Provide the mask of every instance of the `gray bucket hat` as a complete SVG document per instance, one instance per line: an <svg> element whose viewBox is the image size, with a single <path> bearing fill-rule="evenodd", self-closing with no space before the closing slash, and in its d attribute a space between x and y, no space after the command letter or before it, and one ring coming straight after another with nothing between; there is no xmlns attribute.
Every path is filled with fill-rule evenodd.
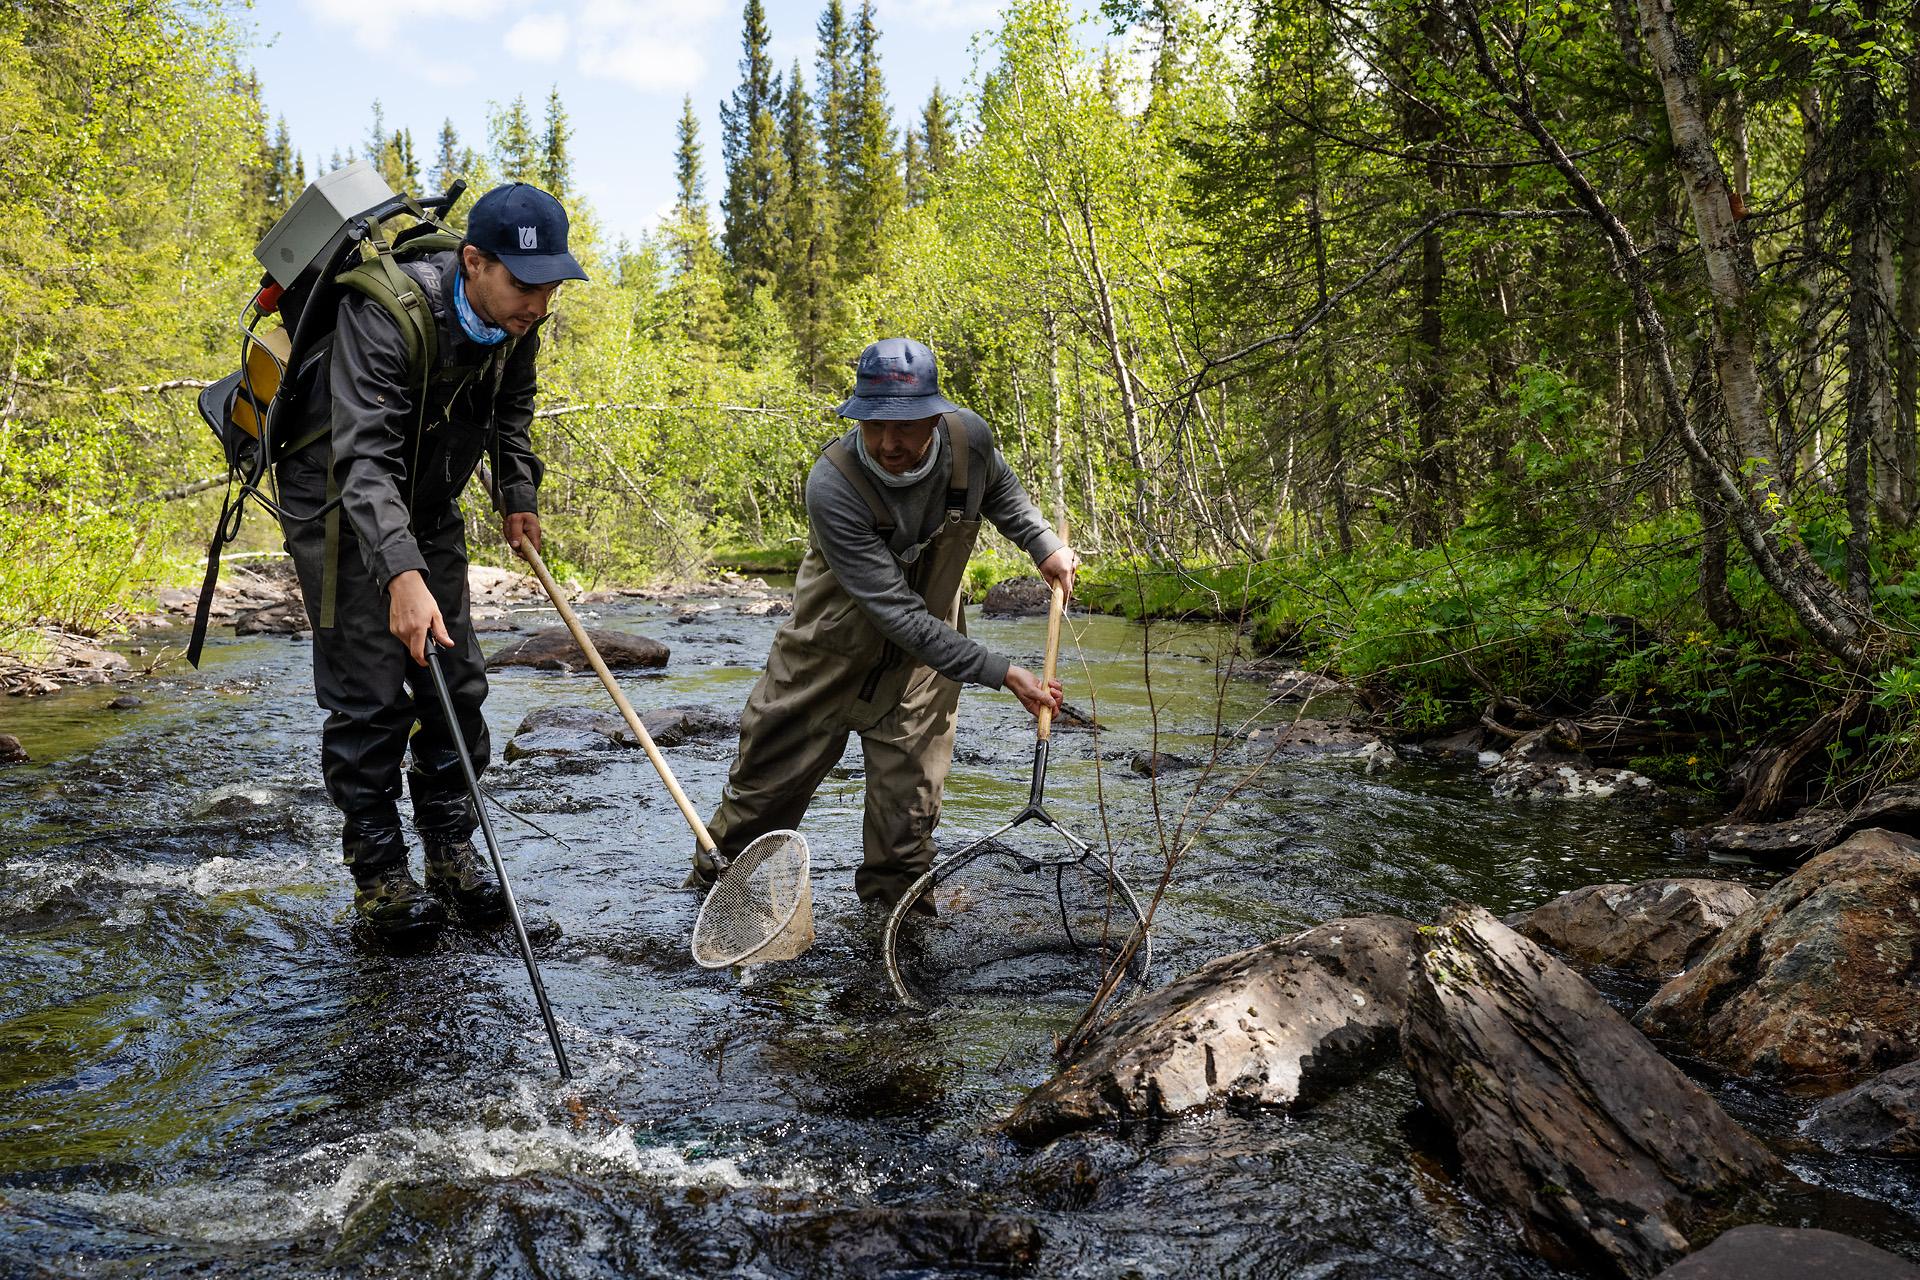
<svg viewBox="0 0 1920 1280"><path fill-rule="evenodd" d="M867 346L858 360L854 394L836 409L839 416L859 420L911 420L959 410L957 405L940 395L934 353L923 344L908 338L885 338Z"/></svg>

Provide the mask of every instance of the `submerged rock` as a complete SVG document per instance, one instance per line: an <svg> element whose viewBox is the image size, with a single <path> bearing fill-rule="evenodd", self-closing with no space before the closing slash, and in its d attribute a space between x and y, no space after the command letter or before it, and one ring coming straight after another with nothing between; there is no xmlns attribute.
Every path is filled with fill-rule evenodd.
<svg viewBox="0 0 1920 1280"><path fill-rule="evenodd" d="M1920 1060L1885 1072L1818 1105L1802 1126L1802 1132L1833 1151L1880 1156L1920 1156Z"/></svg>
<svg viewBox="0 0 1920 1280"><path fill-rule="evenodd" d="M1525 936L1550 946L1583 964L1608 966L1663 981L1693 964L1727 925L1756 902L1753 893L1742 884L1704 879L1657 879L1634 884L1608 884L1578 888L1508 922Z"/></svg>
<svg viewBox="0 0 1920 1280"><path fill-rule="evenodd" d="M1447 736L1418 743L1417 750L1422 754L1434 758L1472 764L1491 765L1498 762L1501 752L1496 748L1504 744L1482 726L1476 725Z"/></svg>
<svg viewBox="0 0 1920 1280"><path fill-rule="evenodd" d="M864 1277L901 1272L924 1274L962 1268L1002 1273L1025 1271L1037 1260L1043 1241L1038 1225L1028 1218L973 1209L923 1206L871 1206L774 1217L770 1249L810 1275L855 1276Z"/></svg>
<svg viewBox="0 0 1920 1280"><path fill-rule="evenodd" d="M1649 1277L1690 1249L1689 1238L1746 1189L1783 1172L1777 1160L1722 1112L1716 1101L1665 1060L1577 974L1480 908L1458 907L1426 935L1410 981L1401 1052L1421 1097L1453 1134L1465 1181L1518 1228L1536 1250L1560 1264L1603 1262L1629 1277Z"/></svg>
<svg viewBox="0 0 1920 1280"><path fill-rule="evenodd" d="M271 634L292 635L308 630L310 623L303 603L296 594L294 598L237 614L234 620L235 635Z"/></svg>
<svg viewBox="0 0 1920 1280"><path fill-rule="evenodd" d="M188 816L191 820L201 821L213 818L231 819L279 812L288 806L290 798L286 793L272 788L241 783L233 783L218 787L202 796L189 807Z"/></svg>
<svg viewBox="0 0 1920 1280"><path fill-rule="evenodd" d="M700 738L721 737L737 733L740 717L708 705L687 705L653 708L639 713L642 723L658 747L673 747ZM625 745L638 746L638 742L623 722L618 720L618 740Z"/></svg>
<svg viewBox="0 0 1920 1280"><path fill-rule="evenodd" d="M1046 615L1050 609L1051 589L1045 580L1036 576L1023 576L1004 580L989 588L985 595L982 610L988 617L1024 617Z"/></svg>
<svg viewBox="0 0 1920 1280"><path fill-rule="evenodd" d="M563 626L543 628L496 651L486 662L489 670L510 666L529 666L550 669L591 669L587 658L575 643L569 630ZM662 643L640 635L600 628L586 628L588 636L610 669L653 668L666 666L670 650Z"/></svg>
<svg viewBox="0 0 1920 1280"><path fill-rule="evenodd" d="M1832 1092L1920 1056L1920 977L1916 977L1916 956L1920 956L1920 841L1885 831L1860 832L1780 882L1725 931L1692 969L1664 985L1633 1019L1641 1029L1741 1074L1761 1074L1804 1088Z"/></svg>
<svg viewBox="0 0 1920 1280"><path fill-rule="evenodd" d="M1662 793L1651 779L1628 770L1596 766L1574 745L1578 735L1559 725L1530 732L1513 743L1490 769L1495 797L1531 800L1605 798L1658 798Z"/></svg>
<svg viewBox="0 0 1920 1280"><path fill-rule="evenodd" d="M1397 917L1379 915L1335 920L1292 937L1223 957L1136 1001L1094 1038L1061 1073L1023 1098L1003 1127L1017 1140L1034 1146L1081 1127L1169 1116L1221 1103L1285 1106L1307 1103L1374 1066L1393 1052L1405 999L1407 967L1416 944L1415 926Z"/></svg>
<svg viewBox="0 0 1920 1280"><path fill-rule="evenodd" d="M0 734L0 765L26 763L30 761L30 755L19 739L11 734Z"/></svg>
<svg viewBox="0 0 1920 1280"><path fill-rule="evenodd" d="M1355 758L1370 758L1383 750L1391 754L1391 749L1374 731L1350 722L1333 722L1302 718L1293 721L1254 729L1246 735L1249 744L1263 751L1273 751L1287 755L1343 755Z"/></svg>
<svg viewBox="0 0 1920 1280"><path fill-rule="evenodd" d="M1655 1280L1889 1280L1920 1280L1920 1268L1900 1257L1845 1235L1821 1229L1747 1225L1724 1232L1705 1248L1659 1273Z"/></svg>
<svg viewBox="0 0 1920 1280"><path fill-rule="evenodd" d="M1315 698L1349 691L1349 687L1338 680L1321 674L1294 669L1279 672L1270 683L1267 691L1269 698L1279 701L1307 701Z"/></svg>
<svg viewBox="0 0 1920 1280"><path fill-rule="evenodd" d="M502 754L509 761L542 756L568 756L586 752L610 750L622 745L622 737L627 731L623 720L617 713L576 705L538 707L525 716Z"/></svg>
<svg viewBox="0 0 1920 1280"><path fill-rule="evenodd" d="M1801 862L1828 850L1858 831L1874 828L1920 834L1920 786L1909 785L1886 789L1847 809L1810 808L1793 818L1777 823L1720 823L1696 833L1696 838L1711 853L1738 855L1765 862Z"/></svg>
<svg viewBox="0 0 1920 1280"><path fill-rule="evenodd" d="M1147 777L1156 777L1201 767L1201 761L1171 753L1141 751L1133 754L1129 760L1129 767L1134 773Z"/></svg>
<svg viewBox="0 0 1920 1280"><path fill-rule="evenodd" d="M137 695L129 693L117 696L106 704L107 709L116 710L129 710L138 708L144 704L144 700Z"/></svg>

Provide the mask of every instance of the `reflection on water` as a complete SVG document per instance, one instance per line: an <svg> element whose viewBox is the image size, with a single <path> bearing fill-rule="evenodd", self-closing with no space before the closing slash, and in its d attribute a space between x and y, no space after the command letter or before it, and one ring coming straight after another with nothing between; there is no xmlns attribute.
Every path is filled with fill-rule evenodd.
<svg viewBox="0 0 1920 1280"><path fill-rule="evenodd" d="M1014 1257L1038 1228L1038 1275L1553 1276L1450 1184L1410 1132L1411 1083L1391 1066L1305 1116L1211 1114L1123 1137L1085 1134L1039 1154L1016 1152L990 1126L1050 1070L1051 1041L1079 1012L1074 994L989 996L922 1018L896 1010L876 957L882 921L852 897L862 817L857 747L808 813L819 941L801 960L738 977L696 969L685 952L697 901L678 889L691 839L638 751L495 766L494 793L568 842L564 848L507 817L498 823L522 901L560 927L541 964L580 1079L578 1109L564 1104L519 962L500 938L451 937L430 955L400 960L359 951L348 938L349 883L337 864L338 820L317 785L317 729L304 644L268 638L215 645L205 670L152 682L138 712L106 712L107 691L87 689L8 708L8 722L41 763L0 773L0 1209L0 1273L178 1275L244 1266L249 1275L857 1275L889 1261L930 1276L954 1248L987 1263ZM1336 915L1385 910L1427 920L1456 898L1504 912L1596 880L1726 872L1673 852L1670 831L1695 815L1600 805L1499 803L1467 772L1409 763L1371 774L1360 759L1281 760L1231 794L1260 751L1215 730L1282 718L1254 682L1215 679L1229 637L1219 629L1076 620L1061 663L1070 696L1107 727L1056 735L1048 802L1066 825L1111 847L1143 897L1160 885L1166 852L1204 827L1166 885L1155 923L1156 977ZM775 624L723 609L681 626L660 606L618 606L600 620L646 630L674 646L668 671L626 681L636 705L743 704ZM1004 822L1026 799L1031 728L1009 696L966 692L942 841L949 849ZM1846 1193L1914 1206L1914 1181L1883 1166L1793 1154L1811 1187L1782 1210L1920 1254L1909 1217ZM602 702L592 679L516 670L497 674L487 712L499 743L535 705ZM725 777L730 741L669 751L686 790L709 810ZM973 634L1024 663L1038 662L1042 622L976 620ZM1147 783L1128 766L1156 732L1159 751L1214 764ZM1795 1117L1727 1086L1727 1104L1764 1134L1787 1138ZM890 1208L953 1211L901 1226Z"/></svg>

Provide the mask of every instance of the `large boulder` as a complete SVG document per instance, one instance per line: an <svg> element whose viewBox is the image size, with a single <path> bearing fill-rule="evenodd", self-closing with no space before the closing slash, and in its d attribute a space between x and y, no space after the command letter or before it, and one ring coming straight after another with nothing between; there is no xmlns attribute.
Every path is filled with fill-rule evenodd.
<svg viewBox="0 0 1920 1280"><path fill-rule="evenodd" d="M1830 849L1858 831L1876 828L1920 834L1920 785L1909 784L1883 790L1848 808L1811 808L1788 820L1772 823L1726 822L1697 831L1695 839L1711 853L1739 855L1770 863L1799 863Z"/></svg>
<svg viewBox="0 0 1920 1280"><path fill-rule="evenodd" d="M1831 1150L1881 1156L1920 1156L1920 1060L1887 1071L1819 1104L1802 1125L1802 1132Z"/></svg>
<svg viewBox="0 0 1920 1280"><path fill-rule="evenodd" d="M686 705L652 708L640 713L641 721L658 747L674 747L696 739L724 737L738 732L739 716L708 705ZM637 740L622 722L616 737L625 745L638 746Z"/></svg>
<svg viewBox="0 0 1920 1280"><path fill-rule="evenodd" d="M1558 724L1531 732L1513 742L1490 769L1495 797L1532 800L1627 798L1653 799L1662 794L1652 780L1630 770L1595 766L1578 748L1578 733L1569 726Z"/></svg>
<svg viewBox="0 0 1920 1280"><path fill-rule="evenodd" d="M1661 1272L1655 1280L1920 1280L1920 1268L1896 1255L1838 1233L1820 1229L1749 1225L1726 1231L1705 1248Z"/></svg>
<svg viewBox="0 0 1920 1280"><path fill-rule="evenodd" d="M544 669L565 670L590 668L589 662L565 626L541 629L498 650L487 660L489 670L512 666L530 666ZM657 668L667 665L669 655L668 646L644 636L600 628L586 628L588 636L610 669Z"/></svg>
<svg viewBox="0 0 1920 1280"><path fill-rule="evenodd" d="M992 617L1021 617L1045 615L1050 608L1051 590L1043 578L1028 576L1004 580L989 588L983 601L983 614Z"/></svg>
<svg viewBox="0 0 1920 1280"><path fill-rule="evenodd" d="M1683 1045L1691 1052L1741 1074L1762 1074L1801 1088L1830 1093L1920 1056L1920 975L1916 975L1916 955L1920 955L1920 841L1885 831L1864 831L1809 862L1780 883L1723 933L1693 968L1663 986L1633 1020L1647 1034Z"/></svg>
<svg viewBox="0 0 1920 1280"><path fill-rule="evenodd" d="M1583 964L1607 966L1662 981L1684 970L1700 956L1727 925L1756 902L1752 891L1740 884L1705 879L1658 879L1632 884L1606 884L1576 889L1507 922L1527 937L1550 946Z"/></svg>
<svg viewBox="0 0 1920 1280"><path fill-rule="evenodd" d="M1061 1073L1023 1098L1003 1127L1022 1143L1037 1145L1072 1130L1104 1123L1168 1116L1220 1103L1292 1106L1310 1101L1392 1055L1405 999L1406 973L1417 938L1413 924L1385 915L1336 920L1289 938L1223 957L1137 1001L1094 1038Z"/></svg>
<svg viewBox="0 0 1920 1280"><path fill-rule="evenodd" d="M1453 1134L1463 1179L1549 1259L1647 1278L1690 1249L1690 1236L1709 1227L1746 1189L1783 1172L1776 1158L1725 1115L1714 1100L1660 1055L1578 974L1480 908L1459 906L1428 931L1410 980L1401 1051L1420 1096Z"/></svg>

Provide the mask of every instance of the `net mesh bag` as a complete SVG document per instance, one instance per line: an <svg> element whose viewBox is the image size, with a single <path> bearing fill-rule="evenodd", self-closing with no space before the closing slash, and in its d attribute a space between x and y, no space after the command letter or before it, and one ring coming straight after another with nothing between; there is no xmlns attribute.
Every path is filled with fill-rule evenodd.
<svg viewBox="0 0 1920 1280"><path fill-rule="evenodd" d="M693 931L692 954L697 964L709 969L793 959L807 950L814 940L808 845L799 832L787 830L768 833L753 841L724 871L704 901Z"/></svg>
<svg viewBox="0 0 1920 1280"><path fill-rule="evenodd" d="M925 888L920 899L933 902L936 915L910 908L900 915L891 937L894 972L912 1002L922 1007L1005 998L1087 1000L1118 961L1125 965L1117 996L1145 981L1150 955L1138 901L1102 854L1042 862L997 840Z"/></svg>

